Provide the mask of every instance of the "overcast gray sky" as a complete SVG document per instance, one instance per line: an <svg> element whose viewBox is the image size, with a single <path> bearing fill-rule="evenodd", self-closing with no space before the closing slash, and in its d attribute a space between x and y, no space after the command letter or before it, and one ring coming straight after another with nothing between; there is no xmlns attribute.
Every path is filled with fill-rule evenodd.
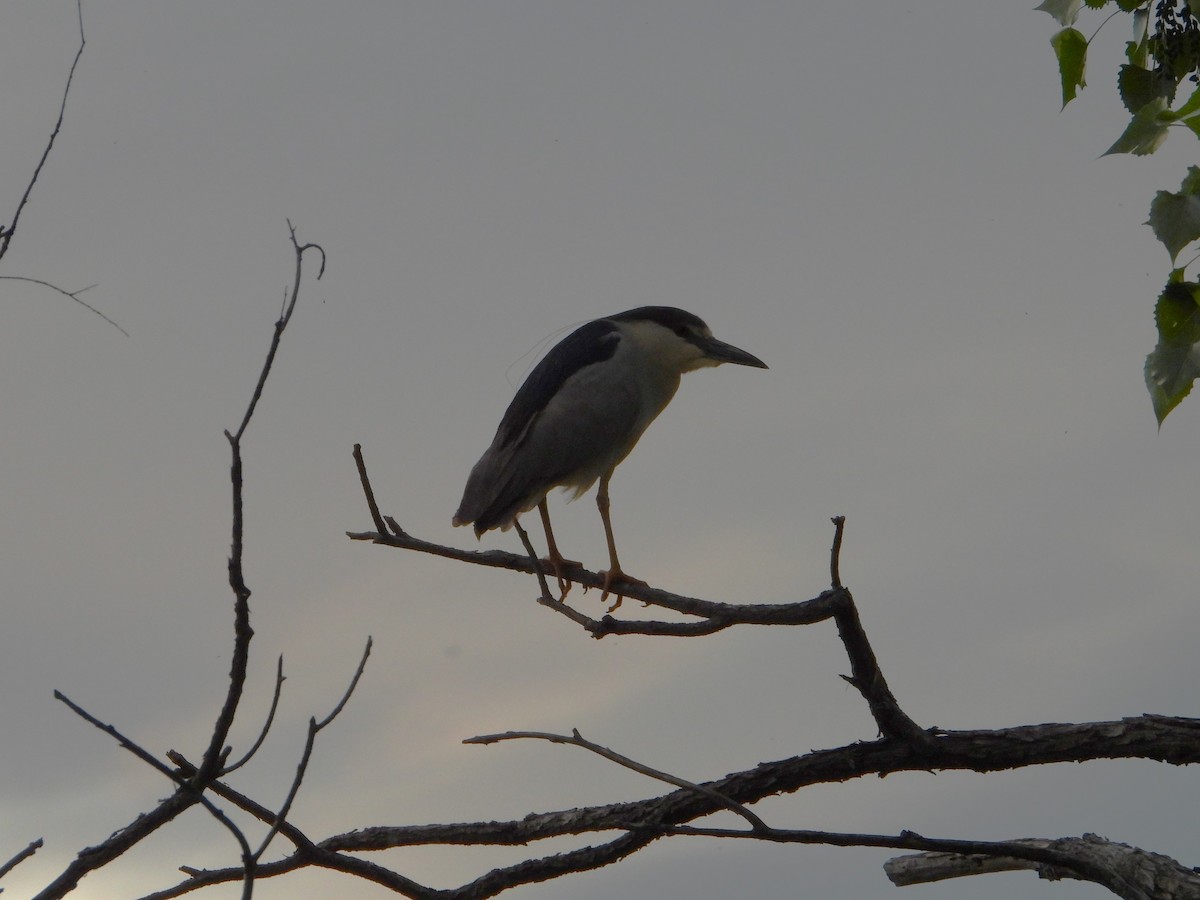
<svg viewBox="0 0 1200 900"><path fill-rule="evenodd" d="M7 282L0 289L0 537L4 625L0 632L0 858L42 835L48 845L6 880L7 896L24 897L169 790L160 778L51 699L54 687L154 750L200 753L226 686L232 619L225 569L229 528L228 445L259 370L292 268L285 218L330 255L325 280L309 278L247 442L247 579L254 592L252 681L234 737L243 746L256 732L280 652L289 680L270 742L236 783L269 805L283 798L310 715L324 715L344 689L368 633L377 648L350 708L322 738L292 818L314 838L356 826L490 819L657 794L661 787L581 752L549 745L462 747L462 737L508 729L571 730L690 779L875 736L833 628L743 630L700 640L592 639L535 603L530 579L347 541L343 532L370 528L349 451L361 441L383 510L426 539L475 546L472 534L449 525L466 476L538 353L574 324L645 303L683 306L772 367L695 373L612 481L614 524L626 569L656 585L717 600L779 602L813 597L828 583L829 516L848 516L842 571L896 694L919 723L955 728L1101 719L1152 712L1199 716L1195 462L1200 409L1189 400L1158 433L1140 372L1154 340L1152 302L1170 261L1143 224L1154 190L1176 187L1197 146L1180 134L1154 159L1097 158L1124 126L1112 83L1124 36L1115 21L1097 39L1089 89L1061 114L1049 18L1023 2L710 3L85 1L87 44L62 134L0 271L80 289L131 337L46 289ZM1098 833L1194 862L1200 792L1194 772L1146 763L1096 763L995 775L913 774L812 789L758 808L776 826L994 839ZM879 867L891 853L676 840L606 870L514 892L520 899L898 897ZM0 212L9 217L50 129L77 36L71 0L9 0L0 7ZM79 898L129 897L175 883L175 865L226 866L237 858L229 836L197 811L78 889ZM378 860L438 886L455 884L535 849L389 852ZM904 891L913 898L1101 897L1099 889L1009 874ZM606 557L591 497L569 505L550 499L562 549L597 569ZM377 897L382 892L342 877L306 876L260 884L256 897ZM491 533L481 546L518 549L516 535ZM598 596L571 597L594 615Z"/></svg>

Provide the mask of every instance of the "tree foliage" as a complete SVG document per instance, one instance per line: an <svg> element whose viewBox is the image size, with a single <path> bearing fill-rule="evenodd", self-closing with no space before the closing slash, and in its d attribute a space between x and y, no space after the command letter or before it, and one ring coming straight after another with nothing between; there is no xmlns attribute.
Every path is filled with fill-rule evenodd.
<svg viewBox="0 0 1200 900"><path fill-rule="evenodd" d="M1064 108L1084 86L1088 49L1103 25L1115 16L1130 16L1133 37L1126 45L1126 62L1121 65L1116 78L1119 97L1132 118L1105 154L1151 155L1163 144L1172 128L1185 128L1200 138L1200 22L1189 3L1173 0L1044 0L1036 9L1049 13L1064 27L1050 39L1058 61ZM1187 269L1200 258L1200 167L1190 167L1177 192L1159 191L1152 202L1148 223L1170 255L1172 266L1154 311L1160 339L1145 363L1145 380L1159 424L1189 393L1200 372L1200 282L1189 280ZM1088 38L1075 26L1085 6L1090 12L1110 9ZM1194 253L1180 262L1187 249Z"/></svg>

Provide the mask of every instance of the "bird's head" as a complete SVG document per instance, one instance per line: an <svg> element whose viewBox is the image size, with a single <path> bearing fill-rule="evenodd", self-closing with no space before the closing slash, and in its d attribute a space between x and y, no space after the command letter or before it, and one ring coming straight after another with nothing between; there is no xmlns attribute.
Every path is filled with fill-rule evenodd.
<svg viewBox="0 0 1200 900"><path fill-rule="evenodd" d="M661 306L649 306L631 310L609 317L610 321L618 323L618 328L646 351L651 353L668 367L680 373L727 363L767 369L767 365L752 354L713 337L711 330L702 319L681 309Z"/></svg>

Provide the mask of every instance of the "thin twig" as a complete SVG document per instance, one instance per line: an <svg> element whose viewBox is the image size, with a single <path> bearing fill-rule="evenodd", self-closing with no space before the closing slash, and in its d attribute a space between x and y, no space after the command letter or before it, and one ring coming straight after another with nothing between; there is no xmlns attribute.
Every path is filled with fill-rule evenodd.
<svg viewBox="0 0 1200 900"><path fill-rule="evenodd" d="M831 552L831 585L835 590L842 587L840 575L840 556L845 520L845 516L835 516L831 520L835 526L835 534Z"/></svg>
<svg viewBox="0 0 1200 900"><path fill-rule="evenodd" d="M360 443L355 443L353 447L353 454L370 514L378 532L382 533L388 531L380 514L366 469Z"/></svg>
<svg viewBox="0 0 1200 900"><path fill-rule="evenodd" d="M684 825L659 827L652 824L647 826L669 835L763 840L776 843L793 843L848 847L874 847L1020 859L1077 871L1080 863L1070 855L1028 842L1014 841L989 842L925 837L915 832L905 830L896 835L874 834L767 828L765 832L758 832Z"/></svg>
<svg viewBox="0 0 1200 900"><path fill-rule="evenodd" d="M462 743L487 745L504 741L522 739L535 739L580 747L631 770L663 782L695 792L716 802L744 818L756 832L767 832L771 830L764 821L744 805L707 786L695 783L658 769L653 768L584 738L576 728L570 736L543 732L517 731L486 735L465 739Z"/></svg>
<svg viewBox="0 0 1200 900"><path fill-rule="evenodd" d="M239 427L235 433L225 432L231 448L232 521L231 550L228 565L230 586L235 596L235 642L230 673L230 683L222 709L218 715L209 744L197 772L197 783L207 783L217 776L221 767L225 743L232 725L244 686L253 631L249 621L249 600L251 593L244 579L243 564L244 532L242 438L250 422L270 372L284 332L294 312L300 289L305 252L313 248L321 254L321 265L317 277L324 273L325 253L317 244L298 244L294 227L289 220L288 225L295 261L295 268L289 299L280 318L276 323L269 349L251 398Z"/></svg>
<svg viewBox="0 0 1200 900"><path fill-rule="evenodd" d="M123 734L113 725L102 722L75 703L56 689L53 696L82 718L117 741L119 745L156 770L177 785L178 790L192 794L195 802L200 804L223 826L230 831L241 846L244 860L249 858L250 847L243 833L224 812L203 795L202 788L197 788L134 741Z"/></svg>
<svg viewBox="0 0 1200 900"><path fill-rule="evenodd" d="M107 322L127 337L131 335L114 320L110 318L101 311L80 298L80 294L97 286L93 284L75 291L69 291L43 280L30 277L6 275L0 276L0 280L18 281L35 284L46 287L71 299Z"/></svg>
<svg viewBox="0 0 1200 900"><path fill-rule="evenodd" d="M275 324L275 330L266 359L240 426L233 437L238 440L242 437L254 413L280 344L282 336L294 312L299 293L304 253L309 250L314 250L320 253L321 261L317 276L318 281L325 271L326 257L323 248L313 242L301 245L297 242L294 225L289 221L287 222L294 251L295 269L289 297L284 304L280 317Z"/></svg>
<svg viewBox="0 0 1200 900"><path fill-rule="evenodd" d="M86 42L83 24L82 7L82 0L77 0L77 12L79 28L79 45L68 73L61 100L57 119L41 156L19 202L11 221L7 227L0 227L0 259L5 256L17 228L18 222L44 166L47 161L64 122L66 105L77 67L83 54Z"/></svg>
<svg viewBox="0 0 1200 900"><path fill-rule="evenodd" d="M271 703L264 724L256 740L240 759L231 764L223 765L221 773L222 777L244 766L257 752L265 740L272 726L281 696L282 686L286 679L283 673L283 658L282 653L277 660L277 670Z"/></svg>
<svg viewBox="0 0 1200 900"><path fill-rule="evenodd" d="M361 659L348 687L335 707L320 723L314 718L310 718L305 746L295 775L284 803L276 814L268 832L253 855L255 865L286 821L304 778L315 744L317 734L335 720L345 707L363 675L373 644L372 638L368 637Z"/></svg>
<svg viewBox="0 0 1200 900"><path fill-rule="evenodd" d="M552 598L548 586L543 565L526 531L514 517L513 524L528 554L529 560L538 582L540 590L539 602Z"/></svg>

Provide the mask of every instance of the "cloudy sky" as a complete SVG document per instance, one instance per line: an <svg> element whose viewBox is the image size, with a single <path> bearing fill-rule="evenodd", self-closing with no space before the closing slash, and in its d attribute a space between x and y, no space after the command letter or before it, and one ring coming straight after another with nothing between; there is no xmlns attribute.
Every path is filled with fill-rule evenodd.
<svg viewBox="0 0 1200 900"><path fill-rule="evenodd" d="M283 798L310 715L323 715L339 698L369 634L376 649L352 705L322 738L292 819L317 839L355 826L495 819L661 793L661 787L580 751L546 745L463 747L463 737L508 729L570 730L694 780L876 735L832 627L745 630L700 640L592 639L536 603L531 579L348 541L343 532L370 528L350 453L361 442L383 510L426 539L475 547L472 534L449 526L466 476L523 376L554 338L584 320L645 304L681 305L771 365L768 371L728 367L693 374L612 482L614 519L625 568L655 585L716 600L773 603L813 597L827 585L831 515L848 516L842 571L897 696L919 723L954 729L1104 719L1151 712L1200 716L1194 463L1200 408L1189 400L1158 432L1140 372L1154 340L1152 304L1170 261L1143 224L1154 190L1176 188L1196 144L1180 134L1153 159L1097 158L1124 127L1113 84L1125 27L1114 20L1095 41L1091 88L1061 113L1049 18L1026 2L709 3L388 2L85 0L87 44L62 134L0 271L79 289L130 336L45 288L0 281L0 536L4 624L0 631L0 859L40 836L47 846L6 880L6 896L23 897L169 791L164 781L51 698L55 688L156 751L200 753L225 690L230 644L228 445L260 367L293 268L286 219L329 253L326 278L308 281L246 445L247 579L254 592L252 682L233 738L242 747L256 734L279 653L289 676L276 730L237 784L268 805ZM1200 792L1194 773L1148 763L1097 763L996 775L914 774L818 788L758 807L777 826L995 839L1098 833L1194 862ZM892 853L676 840L606 870L516 892L518 898L898 897L879 867ZM0 7L0 219L10 217L51 126L78 34L72 0L9 0ZM230 837L197 811L80 887L79 898L132 897L176 882L175 865L226 866L237 858ZM1101 897L1104 891L1015 873L904 891L912 898ZM449 887L518 856L517 852L455 849L380 856L407 875ZM604 540L591 498L569 505L551 501L563 551L601 568ZM347 878L308 876L260 884L257 897L383 896ZM517 550L516 535L491 533L482 546ZM571 599L592 615L602 608L595 593Z"/></svg>

